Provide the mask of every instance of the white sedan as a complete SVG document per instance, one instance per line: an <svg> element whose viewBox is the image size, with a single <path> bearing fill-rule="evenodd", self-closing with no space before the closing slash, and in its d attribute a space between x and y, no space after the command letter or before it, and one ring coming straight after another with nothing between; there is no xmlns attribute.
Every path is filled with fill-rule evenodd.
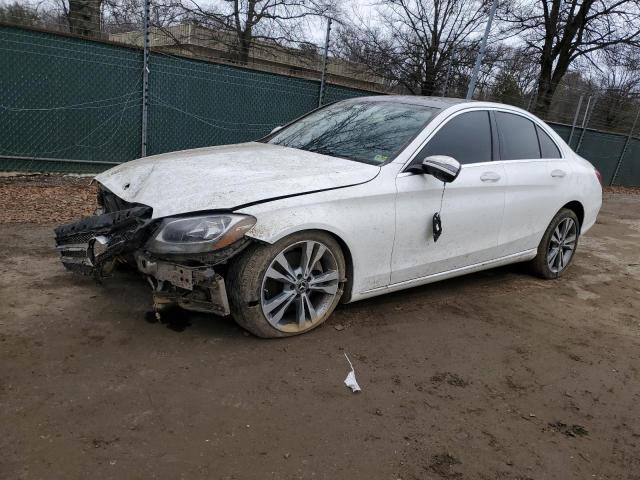
<svg viewBox="0 0 640 480"><path fill-rule="evenodd" d="M509 263L529 262L536 275L550 279L560 276L573 261L579 237L594 224L601 205L602 190L599 174L589 162L575 154L551 128L528 112L502 104L425 97L379 96L340 101L312 112L256 142L167 153L122 164L97 176L99 208L95 215L56 229L57 247L66 268L101 279L119 262L133 263L151 284L156 308L171 305L234 317L241 326L260 337L283 337L307 332L324 322L340 302L351 302Z"/></svg>

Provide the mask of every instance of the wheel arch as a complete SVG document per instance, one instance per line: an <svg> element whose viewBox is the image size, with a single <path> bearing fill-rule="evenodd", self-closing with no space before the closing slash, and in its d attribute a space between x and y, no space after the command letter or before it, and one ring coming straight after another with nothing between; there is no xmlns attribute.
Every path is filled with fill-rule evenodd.
<svg viewBox="0 0 640 480"><path fill-rule="evenodd" d="M585 210L583 204L576 200L574 200L567 203L562 207L570 210L574 212L578 218L580 230L583 224L585 216Z"/></svg>
<svg viewBox="0 0 640 480"><path fill-rule="evenodd" d="M352 250L348 243L340 233L324 225L308 225L301 228L284 230L275 235L265 238L261 235L251 235L255 232L249 232L248 236L252 237L256 240L268 243L274 243L286 237L303 232L320 232L331 236L339 245L344 256L346 269L345 275L346 279L344 286L344 291L340 303L348 303L351 299L354 282L355 268Z"/></svg>
<svg viewBox="0 0 640 480"><path fill-rule="evenodd" d="M340 301L340 303L347 303L351 300L354 281L354 269L352 253L348 245L341 237L334 233L327 230L319 230L333 237L340 246L345 259L346 273L345 271L346 280L344 287L344 291Z"/></svg>

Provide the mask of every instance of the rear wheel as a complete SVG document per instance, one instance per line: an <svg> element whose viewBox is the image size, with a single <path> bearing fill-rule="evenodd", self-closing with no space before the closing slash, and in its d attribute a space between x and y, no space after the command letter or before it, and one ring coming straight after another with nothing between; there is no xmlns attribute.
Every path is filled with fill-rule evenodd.
<svg viewBox="0 0 640 480"><path fill-rule="evenodd" d="M575 213L571 210L563 208L558 213L551 222L544 234L539 246L537 255L531 263L534 273L543 278L550 279L559 277L568 267L571 263L574 257L578 242L580 226L579 221Z"/></svg>
<svg viewBox="0 0 640 480"><path fill-rule="evenodd" d="M323 232L309 231L294 234L271 245L256 245L248 249L231 265L228 277L229 295L232 313L237 323L255 335L266 338L292 336L309 331L324 322L334 310L342 295L345 271L345 260L339 245L331 236Z"/></svg>

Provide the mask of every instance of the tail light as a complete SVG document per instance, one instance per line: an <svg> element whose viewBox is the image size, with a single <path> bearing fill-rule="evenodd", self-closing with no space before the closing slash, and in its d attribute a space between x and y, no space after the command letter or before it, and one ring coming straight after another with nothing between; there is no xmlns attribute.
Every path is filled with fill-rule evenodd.
<svg viewBox="0 0 640 480"><path fill-rule="evenodd" d="M604 184L602 174L598 171L600 170L594 169L595 173L596 176L602 188L604 188Z"/></svg>

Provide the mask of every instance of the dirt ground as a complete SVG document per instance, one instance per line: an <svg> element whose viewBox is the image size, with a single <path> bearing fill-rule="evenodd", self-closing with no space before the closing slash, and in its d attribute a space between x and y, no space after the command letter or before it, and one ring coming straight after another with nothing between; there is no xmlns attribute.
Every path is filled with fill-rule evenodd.
<svg viewBox="0 0 640 480"><path fill-rule="evenodd" d="M308 335L268 342L246 335L231 320L184 312L174 323L150 323L145 315L151 308L149 288L140 277L120 272L100 286L63 270L54 253L51 221L88 208L85 199L87 178L63 184L3 179L0 183L2 222L0 226L0 479L404 479L640 479L640 195L608 194L597 225L582 239L575 263L561 280L545 282L529 276L520 265L497 269L340 307L328 323ZM343 352L351 357L362 392L353 394L342 384L349 370ZM67 202L64 215L33 198L33 188L46 188L51 202ZM33 214L40 208L50 212L42 217Z"/></svg>

